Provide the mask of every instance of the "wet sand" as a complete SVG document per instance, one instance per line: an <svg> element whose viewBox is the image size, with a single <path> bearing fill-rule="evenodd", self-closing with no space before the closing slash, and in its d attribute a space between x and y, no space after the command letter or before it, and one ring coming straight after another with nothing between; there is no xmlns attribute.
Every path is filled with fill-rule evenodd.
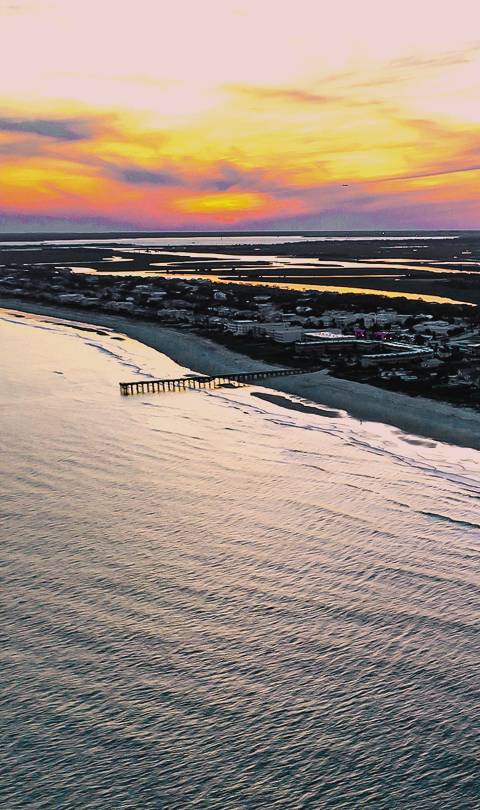
<svg viewBox="0 0 480 810"><path fill-rule="evenodd" d="M264 401L266 401L292 411L294 411L306 414L311 414L329 418L335 418L341 415L339 411L329 410L307 405L279 395L272 395L256 392L251 394L252 396Z"/></svg>
<svg viewBox="0 0 480 810"><path fill-rule="evenodd" d="M436 401L385 390L369 385L332 377L325 371L264 381L262 388L295 395L330 409L344 410L359 420L392 425L407 433L456 445L480 449L480 414L472 410ZM230 350L208 339L199 337L188 331L164 327L148 322L136 321L120 316L43 305L16 299L0 299L0 306L6 309L35 313L107 328L123 333L167 355L181 365L199 373L214 374L274 369L274 365L255 360Z"/></svg>

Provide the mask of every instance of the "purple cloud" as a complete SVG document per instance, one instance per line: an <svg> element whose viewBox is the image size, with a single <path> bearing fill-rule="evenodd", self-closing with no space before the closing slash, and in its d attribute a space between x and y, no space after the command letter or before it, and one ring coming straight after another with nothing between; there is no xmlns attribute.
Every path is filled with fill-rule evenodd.
<svg viewBox="0 0 480 810"><path fill-rule="evenodd" d="M57 141L70 142L91 139L94 133L93 123L90 119L76 118L67 119L47 118L27 119L4 117L0 117L0 132L31 135L51 139Z"/></svg>

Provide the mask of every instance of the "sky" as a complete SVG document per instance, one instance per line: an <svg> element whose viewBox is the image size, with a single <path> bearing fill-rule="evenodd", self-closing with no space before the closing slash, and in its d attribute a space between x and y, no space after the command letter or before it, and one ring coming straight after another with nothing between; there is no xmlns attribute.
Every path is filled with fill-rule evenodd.
<svg viewBox="0 0 480 810"><path fill-rule="evenodd" d="M174 0L0 0L0 231L40 230L287 230L480 228L480 3L467 0L446 3L430 0L324 2L320 0Z"/></svg>

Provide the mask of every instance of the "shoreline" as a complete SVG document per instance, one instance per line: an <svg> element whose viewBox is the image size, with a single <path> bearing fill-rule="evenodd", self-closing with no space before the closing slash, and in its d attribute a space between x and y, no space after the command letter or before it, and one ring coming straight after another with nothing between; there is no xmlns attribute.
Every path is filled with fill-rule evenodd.
<svg viewBox="0 0 480 810"><path fill-rule="evenodd" d="M407 433L446 443L480 450L480 415L475 411L432 400L384 390L367 384L329 376L326 370L263 382L260 387L293 395L325 407L345 411L358 420L387 424ZM274 365L237 353L207 338L200 337L187 331L162 326L146 321L136 321L123 316L41 304L14 298L0 298L0 308L41 315L112 329L167 355L180 365L198 373L211 374L226 372L243 372L274 369Z"/></svg>

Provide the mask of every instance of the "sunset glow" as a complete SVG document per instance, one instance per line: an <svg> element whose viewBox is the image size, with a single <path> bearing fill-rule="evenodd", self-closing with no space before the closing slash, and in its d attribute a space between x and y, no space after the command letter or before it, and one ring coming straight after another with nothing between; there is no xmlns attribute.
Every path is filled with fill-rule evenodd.
<svg viewBox="0 0 480 810"><path fill-rule="evenodd" d="M480 17L478 2L459 0L448 7L429 0L405 0L401 7L376 0L338 4L309 0L284 5L272 0L178 0L174 4L153 0L120 3L113 0L0 0L0 24L2 29L0 107L0 227L3 231L26 230L144 228L148 229L285 228L466 228L479 226Z"/></svg>

